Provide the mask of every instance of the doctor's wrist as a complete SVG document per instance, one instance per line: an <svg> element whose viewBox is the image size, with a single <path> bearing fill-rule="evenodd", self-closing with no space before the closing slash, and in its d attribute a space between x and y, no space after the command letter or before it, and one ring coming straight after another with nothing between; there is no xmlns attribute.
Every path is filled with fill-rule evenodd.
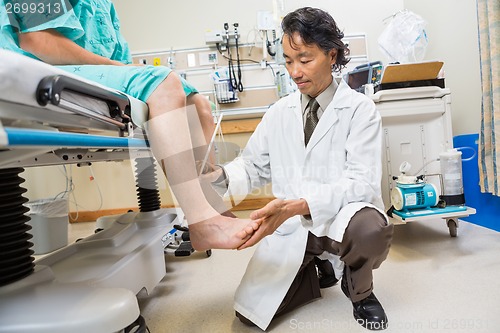
<svg viewBox="0 0 500 333"><path fill-rule="evenodd" d="M286 210L290 216L288 217L292 217L296 215L300 215L304 216L310 214L309 208L306 200L301 198L302 199L295 199L285 200L285 206Z"/></svg>

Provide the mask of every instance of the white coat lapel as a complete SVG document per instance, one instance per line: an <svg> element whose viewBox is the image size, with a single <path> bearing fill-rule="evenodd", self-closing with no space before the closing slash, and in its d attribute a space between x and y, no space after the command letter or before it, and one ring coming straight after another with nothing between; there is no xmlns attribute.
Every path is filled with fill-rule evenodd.
<svg viewBox="0 0 500 333"><path fill-rule="evenodd" d="M336 92L332 101L327 108L320 119L314 131L306 148L306 154L314 147L337 122L339 118L338 113L342 109L350 106L351 90L344 80L342 80L338 87Z"/></svg>
<svg viewBox="0 0 500 333"><path fill-rule="evenodd" d="M301 95L299 91L296 91L291 97L289 102L287 111L291 111L287 117L284 124L287 131L289 131L291 137L290 140L293 140L293 144L298 144L298 147L304 147L304 133L303 126L304 128L303 119L301 105ZM296 153L303 154L305 150L299 149ZM301 156L302 161L305 155Z"/></svg>

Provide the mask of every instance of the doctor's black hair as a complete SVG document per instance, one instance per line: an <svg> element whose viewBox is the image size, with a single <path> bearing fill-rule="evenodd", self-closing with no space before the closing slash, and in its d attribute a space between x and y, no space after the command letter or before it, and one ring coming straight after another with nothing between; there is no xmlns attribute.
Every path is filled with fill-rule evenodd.
<svg viewBox="0 0 500 333"><path fill-rule="evenodd" d="M338 28L336 23L330 14L318 8L307 7L303 7L287 14L283 19L281 24L284 35L292 36L296 31L299 34L306 45L311 45L315 44L326 53L333 49L337 49L337 55L336 62L331 69L334 71L339 71L346 66L350 59L345 57L349 55L349 50L346 44L341 41L345 34ZM289 43L292 43L291 38Z"/></svg>

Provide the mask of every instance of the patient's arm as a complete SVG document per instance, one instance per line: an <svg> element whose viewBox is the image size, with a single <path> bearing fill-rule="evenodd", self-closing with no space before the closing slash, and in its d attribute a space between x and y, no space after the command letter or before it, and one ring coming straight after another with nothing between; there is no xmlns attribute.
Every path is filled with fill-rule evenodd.
<svg viewBox="0 0 500 333"><path fill-rule="evenodd" d="M78 65L82 64L93 65L124 65L121 63L95 54L86 50L53 29L40 31L23 33L19 33L19 44L22 49L34 55L44 62L54 65Z"/></svg>

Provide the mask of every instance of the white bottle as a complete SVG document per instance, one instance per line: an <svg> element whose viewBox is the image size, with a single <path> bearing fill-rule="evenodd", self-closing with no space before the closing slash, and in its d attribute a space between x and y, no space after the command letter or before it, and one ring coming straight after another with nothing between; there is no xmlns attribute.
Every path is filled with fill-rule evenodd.
<svg viewBox="0 0 500 333"><path fill-rule="evenodd" d="M462 168L461 152L456 149L449 149L449 150L440 154L440 162L441 172L443 180L444 192L442 197L446 201L447 205L461 205L465 203L465 200L463 191Z"/></svg>

